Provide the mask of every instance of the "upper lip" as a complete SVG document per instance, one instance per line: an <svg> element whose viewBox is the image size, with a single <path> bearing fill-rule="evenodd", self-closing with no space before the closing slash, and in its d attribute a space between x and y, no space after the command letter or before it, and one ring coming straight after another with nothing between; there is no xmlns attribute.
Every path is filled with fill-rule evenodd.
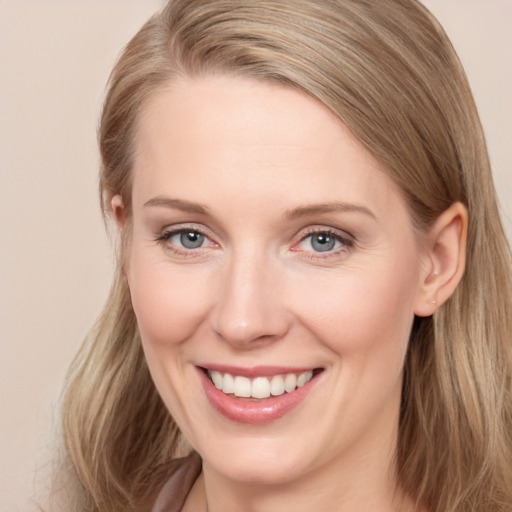
<svg viewBox="0 0 512 512"><path fill-rule="evenodd" d="M249 367L245 367L217 364L206 364L198 366L203 369L211 371L217 371L221 373L227 373L234 376L241 376L249 378L253 378L262 376L271 377L277 375L290 374L288 373L299 374L308 371L320 370L320 368L308 366L302 367L271 366L261 365Z"/></svg>

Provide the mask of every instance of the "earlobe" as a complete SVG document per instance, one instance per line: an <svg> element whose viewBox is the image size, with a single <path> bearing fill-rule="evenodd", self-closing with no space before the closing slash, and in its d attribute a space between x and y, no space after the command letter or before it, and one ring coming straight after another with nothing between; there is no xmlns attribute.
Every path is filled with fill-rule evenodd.
<svg viewBox="0 0 512 512"><path fill-rule="evenodd" d="M122 198L120 195L114 195L111 200L111 211L112 215L116 222L117 227L119 231L122 231L126 221L126 214Z"/></svg>
<svg viewBox="0 0 512 512"><path fill-rule="evenodd" d="M418 316L430 316L451 296L463 276L465 266L468 217L466 207L462 203L456 202L440 215L426 236L425 249L425 263L420 280L420 284L414 313Z"/></svg>

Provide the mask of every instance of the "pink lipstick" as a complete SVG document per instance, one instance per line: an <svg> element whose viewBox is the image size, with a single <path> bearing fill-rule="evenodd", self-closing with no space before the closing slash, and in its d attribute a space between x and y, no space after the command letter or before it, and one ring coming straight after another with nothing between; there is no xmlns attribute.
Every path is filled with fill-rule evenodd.
<svg viewBox="0 0 512 512"><path fill-rule="evenodd" d="M237 422L256 425L268 423L277 420L299 405L307 396L317 381L316 377L321 373L323 369L294 369L278 367L268 367L240 368L224 366L208 366L207 368L198 367L199 376L207 397L214 409L229 420Z"/></svg>

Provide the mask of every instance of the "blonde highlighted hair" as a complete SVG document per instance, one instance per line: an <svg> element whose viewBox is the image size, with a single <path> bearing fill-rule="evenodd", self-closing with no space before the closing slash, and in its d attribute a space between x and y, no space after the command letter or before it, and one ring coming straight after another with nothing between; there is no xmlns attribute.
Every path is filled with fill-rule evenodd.
<svg viewBox="0 0 512 512"><path fill-rule="evenodd" d="M463 68L441 26L417 0L175 0L149 20L128 44L111 74L99 132L101 159L100 189L104 213L108 215L111 197L120 193L129 215L131 200L131 166L138 115L150 98L178 75L198 76L207 73L242 75L302 90L327 106L382 164L406 197L416 229L425 231L444 210L458 200L468 207L469 219L466 272L454 295L432 317L415 319L406 363L396 459L399 485L415 502L433 512L512 511L512 288L510 251L501 225L483 132ZM63 403L63 428L67 457L82 495L79 511L143 511L165 478L166 468L180 448L180 431L161 401L149 375L121 266L125 250L121 252L113 286L103 314L86 340L70 371Z"/></svg>

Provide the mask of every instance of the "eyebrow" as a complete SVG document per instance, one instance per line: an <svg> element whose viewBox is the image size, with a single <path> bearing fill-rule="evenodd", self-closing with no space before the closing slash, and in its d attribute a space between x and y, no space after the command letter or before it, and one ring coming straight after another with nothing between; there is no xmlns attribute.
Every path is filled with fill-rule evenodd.
<svg viewBox="0 0 512 512"><path fill-rule="evenodd" d="M208 214L208 208L205 206L198 203L183 200L179 199L175 199L158 196L151 199L144 203L144 207L163 207L180 210L185 212L206 215Z"/></svg>
<svg viewBox="0 0 512 512"><path fill-rule="evenodd" d="M330 202L311 205L300 206L286 211L284 215L285 219L290 220L310 217L321 214L337 212L347 213L354 212L364 214L376 220L375 214L371 210L364 206L350 203L340 202ZM163 207L173 209L177 209L189 213L195 213L203 215L208 215L208 208L201 204L184 200L157 196L147 201L143 207Z"/></svg>
<svg viewBox="0 0 512 512"><path fill-rule="evenodd" d="M346 213L353 212L365 214L375 220L376 220L376 215L371 210L364 206L350 203L340 202L332 202L328 203L324 203L311 205L299 206L290 210L285 213L285 218L290 220L294 219L314 216L320 214L338 212Z"/></svg>

